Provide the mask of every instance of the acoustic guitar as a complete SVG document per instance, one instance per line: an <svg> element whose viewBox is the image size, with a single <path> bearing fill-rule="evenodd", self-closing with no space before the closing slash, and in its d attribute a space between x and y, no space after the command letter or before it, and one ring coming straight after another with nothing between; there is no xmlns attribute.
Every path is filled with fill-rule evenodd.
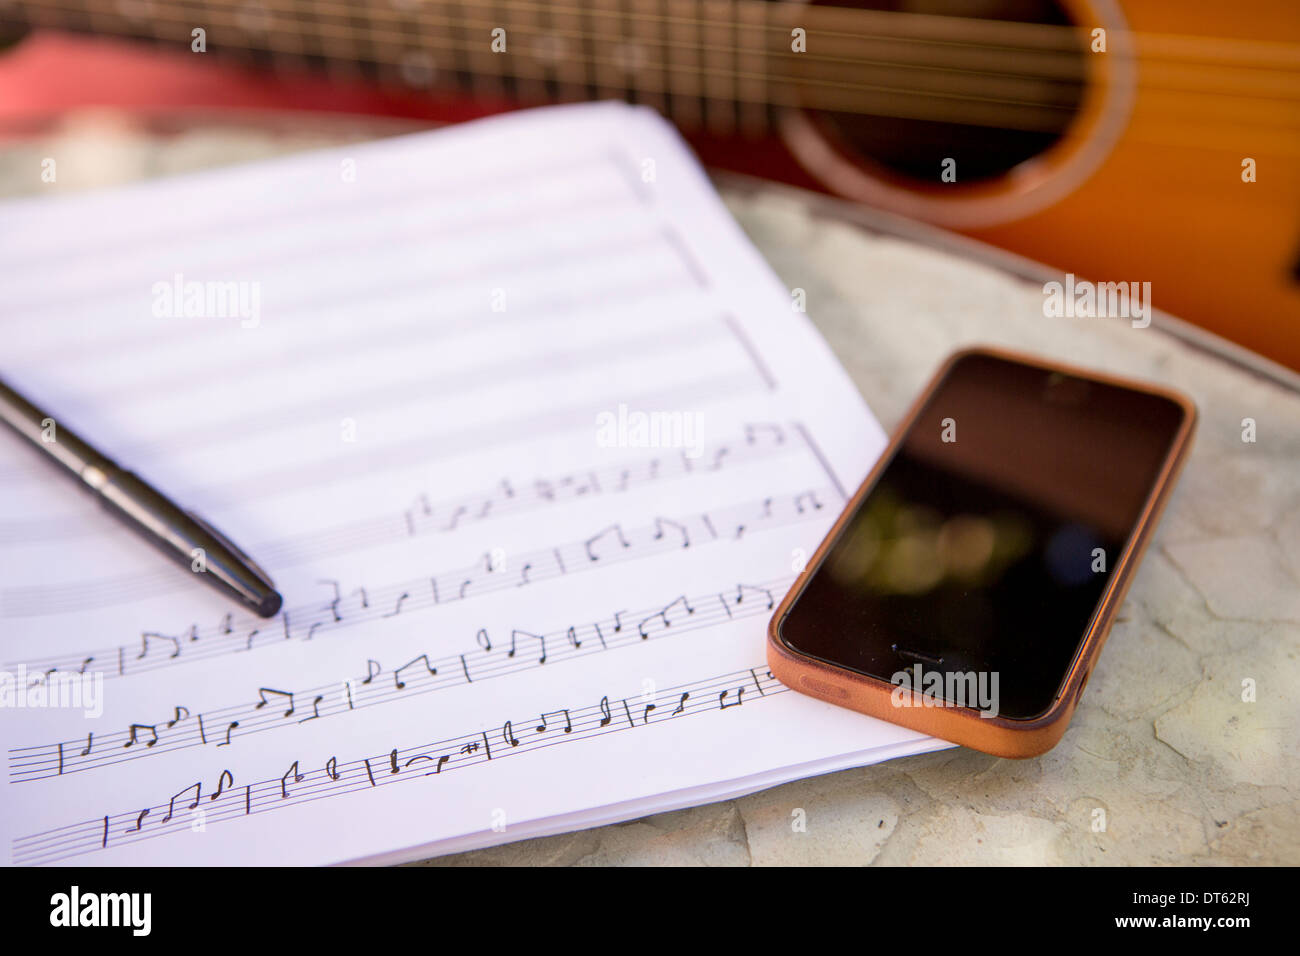
<svg viewBox="0 0 1300 956"><path fill-rule="evenodd" d="M20 126L25 111L93 103L124 107L267 107L364 111L445 121L541 102L616 96L652 105L677 122L708 164L824 190L946 227L1098 282L1150 282L1152 304L1300 370L1300 6L1293 0L1261 0L1244 7L1207 0L922 0L868 3L766 2L755 0L506 0L495 2L295 0L0 0L0 28L19 40L0 64L0 125ZM100 36L152 41L153 49L106 44Z"/></svg>

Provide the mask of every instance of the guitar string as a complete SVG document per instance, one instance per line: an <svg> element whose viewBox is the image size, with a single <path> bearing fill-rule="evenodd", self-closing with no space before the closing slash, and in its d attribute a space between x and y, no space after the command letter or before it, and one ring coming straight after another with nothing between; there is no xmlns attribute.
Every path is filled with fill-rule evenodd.
<svg viewBox="0 0 1300 956"><path fill-rule="evenodd" d="M669 83L655 86L620 83L617 89L672 98L669 113L679 113L682 98L699 101L831 109L837 111L1004 128L1054 132L1064 141L1087 139L1087 131L1063 125L1075 111L1070 107L953 93L925 93L914 89L885 86L866 87L849 83L793 79L796 89L787 89L784 96L755 95L736 88L725 93L699 86L688 92ZM1197 102L1195 110L1180 116L1149 102L1143 105L1170 123L1174 136L1152 137L1149 129L1143 129L1146 135L1130 135L1135 140L1161 145L1204 144L1188 126L1188 121L1207 119L1204 100ZM756 81L766 89L785 78L721 69L665 65L666 73ZM946 110L934 104L925 109L905 108L888 97L903 95L915 100L947 100L986 104L992 108L988 115L974 115L959 104ZM1235 111L1230 122L1246 130L1295 131L1295 124L1242 116ZM841 101L834 103L809 103L802 97L809 83L841 93ZM264 38L281 31L265 31L256 48L288 56L307 56L298 45L287 46ZM869 90L887 99L874 101L870 106L842 100L843 95ZM524 76L515 60L510 61L511 70L502 73L523 82L544 83L546 78ZM407 60L378 58L366 61L399 70L410 65ZM1026 115L1025 109L1065 114L1049 121ZM600 88L602 84L574 81L558 81L573 86L593 86ZM585 61L618 65L622 62L600 57ZM154 37L161 41L169 38L155 29ZM557 98L543 95L535 98L540 102Z"/></svg>
<svg viewBox="0 0 1300 956"><path fill-rule="evenodd" d="M839 93L870 92L946 100L984 101L999 106L1029 105L1044 109L1053 109L1045 105L993 97L978 97L960 93L922 93L910 88L858 84L827 80L806 80L738 70L688 66L684 64L661 64L665 71L678 77L720 77L761 82L765 85L789 81L823 90L829 96ZM245 29L246 20L237 15L232 19L207 19L207 26L232 27L244 35L245 46L291 56L312 55L298 43L286 43L279 37L297 37L301 34L281 28L280 23L301 24L307 22L285 17L272 18L268 26L255 30ZM643 83L620 83L617 88L680 97L687 96L771 105L799 106L804 105L792 89L785 96L749 95L733 90L723 97L711 96L705 88L688 91L668 83L651 85ZM533 65L521 63L519 57L502 57L487 52L494 67L502 67L494 76L508 76L526 84L530 79L540 84L547 78L527 74ZM160 20L187 27L194 22L194 17L178 12L166 15L154 14L146 28L154 39L161 40L173 39L162 31ZM374 51L363 61L397 69L418 69L419 65L405 58L388 58ZM314 23L315 32L352 40L359 34L350 27ZM589 56L583 54L568 58L571 62L622 67L622 61L615 57ZM420 49L407 52L422 53L429 46L442 50L466 49L447 39L425 38ZM394 47L406 46L407 33L384 33ZM851 110L852 102L820 105ZM573 85L600 87L600 83L589 83L574 79ZM189 38L187 30L185 36L173 38L187 45ZM1055 130L1061 123L1054 121L1045 125ZM1066 108L1058 106L1057 111L1068 113ZM546 36L546 31L538 31L537 36ZM943 117L931 115L925 118L938 119Z"/></svg>
<svg viewBox="0 0 1300 956"><path fill-rule="evenodd" d="M689 92L672 88L672 83L653 87L624 83L615 88L627 92L637 91L639 96L670 97L665 109L687 127L706 125L726 132L734 128L731 120L719 116L717 102L742 108L753 103L760 106L819 107L844 112L990 127L1055 133L1061 145L1087 140L1091 131L1068 123L1068 117L1045 120L1043 116L1026 116L1025 105L1040 112L1052 109L1042 104L1026 104L1013 101L991 102L984 115L976 115L958 105L945 109L932 103L922 110L915 105L917 100L933 100L939 97L909 89L880 87L876 94L885 98L866 105L859 103L809 104L794 90L779 99L766 95L747 95L733 89L722 95L717 91L697 88ZM1195 111L1180 116L1149 102L1142 105L1170 125L1166 129L1145 124L1126 133L1128 141L1159 147L1174 146L1206 148L1204 139L1191 127L1208 119L1202 100ZM1245 117L1235 112L1227 122L1243 131L1243 135L1258 137L1261 131L1292 133L1296 126L1273 118ZM772 80L760 74L744 74L722 70L670 67L670 72L739 78L752 77L766 89ZM303 51L296 45L287 46L264 40L258 47L274 55L303 56ZM1287 153L1295 153L1289 135L1283 144L1256 141L1254 149L1272 149ZM765 129L770 120L765 115L755 122L752 117L742 119L743 127ZM401 70L406 61L379 59L368 62ZM912 105L904 107L889 97L893 94L907 95ZM973 102L974 98L957 94L946 94L946 99ZM529 80L515 68L509 73L521 82ZM835 84L842 91L854 92L853 84ZM698 106L711 102L706 118ZM535 96L535 102L546 102L557 97ZM1072 115L1073 110L1062 106L1056 111ZM168 38L154 29L154 37L161 41ZM604 58L597 58L595 62L611 62ZM585 85L575 80L570 85Z"/></svg>
<svg viewBox="0 0 1300 956"><path fill-rule="evenodd" d="M589 72L582 77L529 76L519 71L530 67L517 62L518 58L501 56L484 51L485 61L504 68L493 75L511 75L518 80L542 83L548 80L573 86L606 86L681 97L686 96L735 102L753 102L770 105L813 106L804 98L810 89L844 93L869 92L925 98L989 103L998 106L1029 106L1041 110L1073 111L1068 107L1037 101L1028 101L1005 97L978 96L950 91L921 91L911 87L899 87L876 84L859 84L806 77L744 71L713 66L698 66L678 62L653 64L654 69L662 69L668 74L727 78L764 84L789 83L799 88L778 99L765 94L755 95L732 89L722 96L719 91L698 87L690 91L674 87L672 82L650 86L633 82L612 84L608 80L592 79ZM249 45L258 44L269 52L301 56L312 55L299 43L287 45L273 41L276 35L302 36L280 28L280 24L303 25L310 22L318 34L330 33L354 42L360 32L351 27L304 20L278 13L259 28L251 27L247 12L231 21L218 21L217 26L232 26L245 36ZM653 39L648 44L672 49L685 48L695 51L723 50L735 53L745 51L735 47L722 48L694 43L687 39ZM601 57L581 55L567 57L568 62L613 66L627 73L625 61L617 57ZM406 60L384 58L374 49L364 61L399 68L410 63ZM1246 97L1258 100L1286 98L1253 89L1248 93L1231 91L1217 93L1223 96ZM423 42L439 49L468 50L452 40L428 38ZM515 26L514 33L539 37L555 37L557 31L522 29ZM194 17L178 13L153 18L187 24L194 23ZM763 57L783 56L816 61L818 56L764 52ZM568 36L598 41L601 35L569 31ZM942 70L947 68L891 63L887 65L926 70ZM164 41L168 37L158 30L156 22L150 22L152 36ZM835 103L822 106L852 112L852 104ZM385 33L383 38L406 40L407 33ZM1005 71L965 71L961 72L1007 76ZM379 35L372 25L369 31L372 49ZM1148 85L1148 89L1170 90L1179 88ZM114 17L130 22L130 18L115 12ZM479 24L486 25L486 21L467 21L468 25ZM942 119L931 114L917 118ZM232 12L238 8L213 7ZM1027 127L1022 116L1019 128ZM555 67L543 65L539 69L549 70ZM1213 94L1212 89L1199 91ZM957 120L971 118L958 116Z"/></svg>
<svg viewBox="0 0 1300 956"><path fill-rule="evenodd" d="M562 15L580 19L596 17L723 30L778 32L787 40L789 29L822 20L821 27L838 39L896 41L1014 50L1049 49L1071 52L1086 44L1092 26L1032 23L934 14L923 14L759 1L728 4L736 12L729 21L697 16L658 15L642 10L631 11L598 4L571 6L515 0L504 0L495 4L475 4L476 10L495 7L497 13L513 7L531 14ZM1293 58L1300 45L1295 43L1123 30L1110 32L1157 46L1203 46L1198 52L1209 59L1228 59L1234 48L1239 48L1236 58L1255 64L1270 51ZM432 10L460 9L463 4L443 3L427 5L415 0L408 10L395 3L392 8L315 0L307 3L314 23L322 12L352 23L359 14L370 23L377 19L407 25L412 21L456 26L467 22L465 18L430 15ZM279 0L268 3L241 4L205 3L197 8L235 10L252 19L271 11L300 13L299 0L290 0L290 7L281 7ZM136 20L155 15L161 4L148 0L113 4L113 10L119 19ZM57 3L11 4L22 7L95 13L94 2L90 1L64 8ZM843 26L853 21L869 25L882 33L852 33ZM967 39L973 33L994 38L996 42ZM746 8L760 15L751 20L738 14ZM787 16L780 23L770 23L773 11ZM503 26L499 21L475 21L482 26ZM122 11L138 8L140 17ZM1152 55L1172 58L1168 52Z"/></svg>

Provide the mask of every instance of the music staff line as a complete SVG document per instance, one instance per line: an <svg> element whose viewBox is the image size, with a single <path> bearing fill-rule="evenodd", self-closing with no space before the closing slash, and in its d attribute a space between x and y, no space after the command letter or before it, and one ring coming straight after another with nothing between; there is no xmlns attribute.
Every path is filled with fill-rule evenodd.
<svg viewBox="0 0 1300 956"><path fill-rule="evenodd" d="M591 210L609 210L642 202L617 169L609 169L601 188L596 190L597 178L590 178L581 194L541 203L525 193L525 201L493 216L470 207L470 215L457 220L446 216L447 209L438 202L438 216L432 221L415 217L421 197L410 197L404 207L413 222L406 230L388 229L374 236L373 251L389 247L437 249L437 239L445 245L464 241L476 235L526 226L532 222L551 223L558 214L574 215ZM374 221L375 211L358 211L355 217L360 222L361 230L349 230L347 220L329 222L329 231L315 234L291 247L280 245L270 251L257 249L205 260L205 268L210 274L229 275L256 268L264 274L268 270L340 254L346 256L356 249L357 233ZM58 294L5 304L0 313L32 316L43 311L67 312L85 301L85 292L63 288ZM111 308L118 303L129 303L138 295L139 276L131 275L95 287L97 308ZM583 163L591 171L610 166L608 157ZM140 262L136 255L123 256L130 262ZM175 256L174 241L168 251Z"/></svg>
<svg viewBox="0 0 1300 956"><path fill-rule="evenodd" d="M352 356L371 349L386 349L398 345L417 345L429 342L431 337L425 327L400 321L377 340L372 331L363 335L317 336L315 340L295 350L295 359L309 363L313 359L334 357L344 352ZM38 518L16 518L0 520L0 544L35 542L79 537L99 533L85 522L83 513L65 513ZM576 312L607 308L607 299L598 296L565 293L536 301L532 307L519 307L501 315L498 323L544 322L559 316L570 317ZM612 287L634 302L671 293L669 276L660 274L633 285L622 280ZM438 325L442 334L432 338L435 343L470 332L481 331L482 321L479 311L454 313ZM97 395L119 396L123 403L156 400L156 388L152 383L142 387L136 380L97 391ZM281 367L284 355L277 353L268 357L250 358L241 363L239 382L245 378L244 372L258 373ZM174 380L161 379L163 387L205 380L205 369L178 372ZM69 406L70 417L74 417L81 403L71 402ZM20 468L21 474L37 474L29 468ZM420 314L428 309L423 305Z"/></svg>
<svg viewBox="0 0 1300 956"><path fill-rule="evenodd" d="M748 424L739 439L707 446L694 461L682 451L582 472L544 478L517 484L504 477L489 490L434 502L424 492L414 495L405 509L272 542L260 543L251 549L267 566L277 569L320 558L428 534L453 532L463 525L598 494L622 492L661 480L714 471L803 448L801 433L792 441L780 425ZM104 606L182 589L193 583L164 566L150 572L52 585L40 585L0 590L0 603L5 609L4 616L20 616L27 605L45 612Z"/></svg>
<svg viewBox="0 0 1300 956"><path fill-rule="evenodd" d="M196 448L210 450L221 446L308 425L328 425L334 431L342 418L400 409L404 403L472 394L477 389L494 387L501 382L535 382L540 391L558 375L570 374L584 367L610 366L634 356L636 360L669 360L675 352L734 339L740 332L728 329L722 317L715 315L710 322L694 319L669 329L659 328L634 338L604 341L579 349L572 348L515 358L485 366L465 366L442 372L431 382L426 371L422 377L386 380L351 392L340 390L293 404L259 406L252 413L197 424L176 431L153 434L148 440L124 444L118 451L125 458L145 464L162 455L175 456ZM45 474L30 463L21 462L0 469L0 480L29 479Z"/></svg>
<svg viewBox="0 0 1300 956"><path fill-rule="evenodd" d="M234 771L226 769L207 784L211 792L204 794L204 780L192 782L160 804L83 821L14 839L11 850L13 863L23 865L52 863L90 852L151 839L191 829L195 811L202 810L204 826L404 781L421 780L523 753L533 753L576 740L587 740L703 714L742 709L787 691L763 665L677 686L620 698L603 697L593 705L546 710L536 715L517 715L501 723L431 743L340 762L336 756L306 767L299 758L290 763L282 777L241 784Z"/></svg>
<svg viewBox="0 0 1300 956"><path fill-rule="evenodd" d="M514 170L506 172L494 172L450 184L442 175L417 186L405 178L388 190L372 188L363 196L345 191L330 194L328 201L322 201L319 193L306 194L307 203L281 210L279 214L297 225L317 221L332 225L339 219L341 209L354 208L361 214L373 214L395 205L407 208L412 197L461 198L477 190L485 194L499 195L503 188L522 188L524 184ZM251 216L235 216L218 219L206 217L191 223L183 235L178 235L170 222L167 229L144 237L127 238L124 246L120 235L112 245L111 251L124 249L131 255L138 256L148 249L148 241L166 250L175 250L177 239L207 239L224 236L227 229L265 224L265 212L259 212ZM553 174L598 167L611 160L618 161L616 156L606 154L597 159L585 156L546 160L530 167L530 174L546 182ZM63 254L68 260L89 256L101 259L106 248L102 243L65 249ZM23 260L34 266L47 265L46 259L39 257ZM7 318L8 309L0 309L0 322ZM26 314L18 308L17 317ZM140 238L147 244L141 248Z"/></svg>
<svg viewBox="0 0 1300 956"><path fill-rule="evenodd" d="M434 658L427 652L389 670L376 660L367 660L365 677L357 675L314 687L290 691L258 686L256 701L196 711L176 704L170 718L150 723L133 723L119 732L9 750L9 783L22 783L86 771L198 746L224 747L251 734L284 728L440 690L643 643L673 634L689 632L771 612L777 597L789 587L795 575L753 584L740 583L715 592L677 596L658 606L619 611L598 620L539 633L516 628L494 640L486 629L477 630L473 649Z"/></svg>
<svg viewBox="0 0 1300 956"><path fill-rule="evenodd" d="M389 306L375 323L314 333L311 341L295 344L294 359L305 364L395 348L441 345L469 333L483 332L482 306L437 315L434 324L419 320L428 319L428 302L423 299L402 310ZM611 302L642 303L681 293L678 283L685 273L685 266L679 263L675 271L647 269L633 279L617 275L609 284L595 284L532 297L525 303L512 303L509 312L495 314L493 325L499 329L558 320L577 320L582 313L606 314ZM156 401L159 393L172 394L211 380L212 375L223 374L225 382L246 384L264 373L274 373L284 366L283 352L242 358L236 373L231 376L227 361L216 361L204 366L162 369L147 381L133 379L95 388L96 401L111 401L116 407ZM70 419L78 417L79 404L69 404L65 412ZM0 541L6 540L0 523Z"/></svg>
<svg viewBox="0 0 1300 956"><path fill-rule="evenodd" d="M333 591L334 600L285 610L272 620L227 615L219 625L201 629L196 623L177 633L145 631L137 644L87 650L60 657L13 662L5 667L24 667L28 673L47 676L56 672L102 673L105 680L230 654L250 652L292 639L313 640L319 633L527 585L628 560L637 560L685 548L739 539L751 533L810 520L822 510L827 489L810 489L672 519L657 516L648 524L628 531L619 522L596 530L592 535L558 546L511 556L504 566L494 566L490 552L468 566L375 589L343 587L337 582L321 582Z"/></svg>
<svg viewBox="0 0 1300 956"><path fill-rule="evenodd" d="M759 383L752 369L731 375L715 376L682 383L670 391L655 391L628 395L625 391L607 397L481 427L467 427L455 432L425 434L417 439L378 446L370 454L321 458L287 466L278 470L248 475L213 485L176 492L189 500L202 499L208 509L237 506L290 491L301 492L312 487L444 460L485 448L573 430L577 421L592 422L597 409L616 407L620 403L642 408L663 407L670 402L689 407L722 398L733 398L757 388ZM0 618L59 613L57 608L43 607L0 594Z"/></svg>

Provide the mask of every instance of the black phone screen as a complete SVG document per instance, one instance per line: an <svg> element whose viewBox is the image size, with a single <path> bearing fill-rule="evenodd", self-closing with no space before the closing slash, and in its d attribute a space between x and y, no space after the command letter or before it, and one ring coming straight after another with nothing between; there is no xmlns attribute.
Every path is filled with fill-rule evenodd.
<svg viewBox="0 0 1300 956"><path fill-rule="evenodd" d="M1049 370L984 353L967 353L953 362L855 512L848 518L779 625L779 637L795 651L830 664L897 684L934 673L949 691L978 675L997 690L992 706L1003 718L1033 719L1050 709L1097 611L1114 567L1147 507L1185 417L1184 408L1171 398Z"/></svg>

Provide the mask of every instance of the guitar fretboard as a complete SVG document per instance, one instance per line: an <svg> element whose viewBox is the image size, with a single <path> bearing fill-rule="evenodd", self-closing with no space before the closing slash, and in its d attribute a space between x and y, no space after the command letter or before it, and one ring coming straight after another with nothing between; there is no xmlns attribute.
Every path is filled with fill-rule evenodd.
<svg viewBox="0 0 1300 956"><path fill-rule="evenodd" d="M616 97L652 106L687 128L705 126L718 133L763 131L780 107L801 106L830 111L1047 132L1059 130L1077 102L1086 71L1079 53L1084 34L1072 27L747 0L501 0L485 3L450 0L405 0L360 4L334 0L199 0L177 3L148 0L17 0L0 9L0 24L47 27L148 40L179 51L240 57L279 69L321 68L409 88L467 92L487 100L532 104Z"/></svg>

